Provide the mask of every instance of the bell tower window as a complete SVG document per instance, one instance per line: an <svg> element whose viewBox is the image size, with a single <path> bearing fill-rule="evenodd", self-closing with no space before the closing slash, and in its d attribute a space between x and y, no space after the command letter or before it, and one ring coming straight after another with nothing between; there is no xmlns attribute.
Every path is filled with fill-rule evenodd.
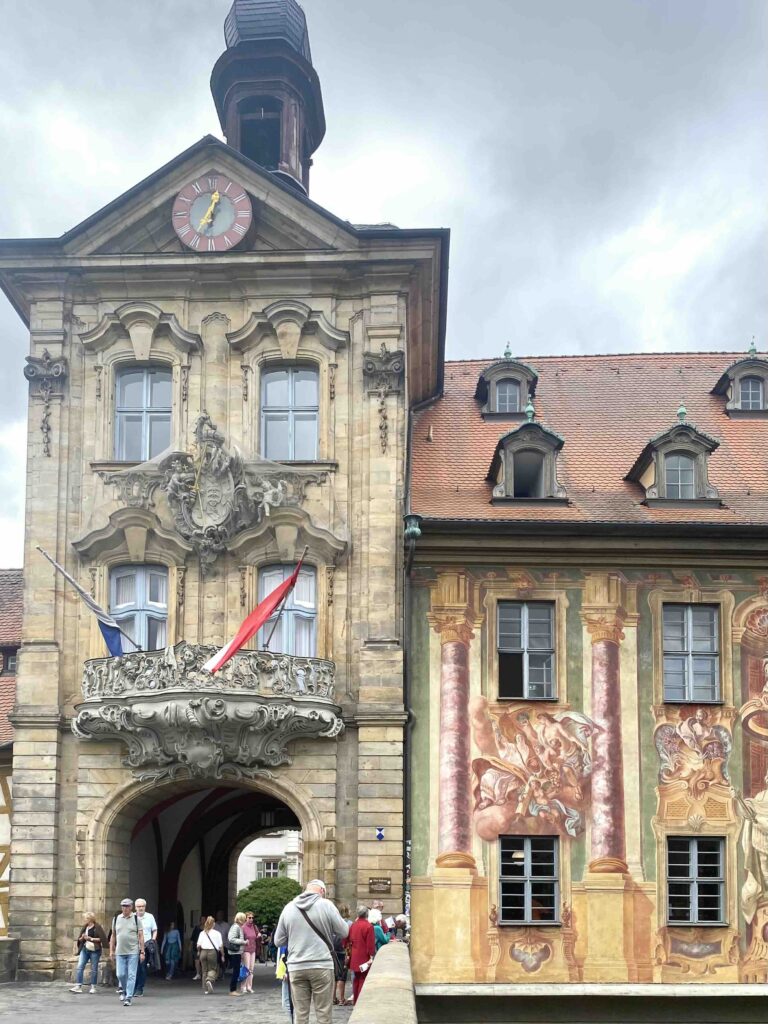
<svg viewBox="0 0 768 1024"><path fill-rule="evenodd" d="M281 128L282 104L276 99L269 97L250 97L242 102L240 106L241 125L240 130L240 148L243 155L269 170L274 170L279 167L281 152Z"/></svg>

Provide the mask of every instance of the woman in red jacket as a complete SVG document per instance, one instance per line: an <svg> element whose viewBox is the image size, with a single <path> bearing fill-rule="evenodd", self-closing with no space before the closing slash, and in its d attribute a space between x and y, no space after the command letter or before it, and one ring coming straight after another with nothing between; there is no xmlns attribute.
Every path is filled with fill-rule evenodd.
<svg viewBox="0 0 768 1024"><path fill-rule="evenodd" d="M367 919L368 913L368 907L362 906L357 909L357 919L351 926L349 930L348 943L350 951L350 968L354 973L352 990L353 994L353 1003L356 1003L370 967L375 953L375 940L374 929Z"/></svg>

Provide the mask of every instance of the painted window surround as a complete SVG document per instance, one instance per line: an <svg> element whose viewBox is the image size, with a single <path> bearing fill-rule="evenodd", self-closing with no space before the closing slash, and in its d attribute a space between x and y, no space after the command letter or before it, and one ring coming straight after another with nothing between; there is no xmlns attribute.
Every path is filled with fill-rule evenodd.
<svg viewBox="0 0 768 1024"><path fill-rule="evenodd" d="M665 882L663 893L664 897L666 925L670 928L717 928L728 927L728 865L728 845L726 837L722 835L676 835L670 832L666 837ZM694 920L682 921L670 920L670 885L685 884L688 880L672 876L669 871L669 867L671 852L669 848L670 840L683 840L689 844L689 855L693 861L698 840L719 841L720 851L720 875L716 878L709 878L691 874L691 911L693 909L697 886L699 882L719 884L721 913L719 921L699 921L696 913L692 913Z"/></svg>
<svg viewBox="0 0 768 1024"><path fill-rule="evenodd" d="M499 867L497 896L499 912L498 922L501 927L548 927L560 925L562 921L560 837L540 835L507 835L500 836L496 844ZM517 879L513 876L503 876L501 872L501 847L503 839L522 839L524 843L524 855L526 862L531 855L531 839L551 840L554 865L554 875L537 875L532 871L523 873ZM525 892L526 913L523 920L504 919L503 912L502 886L504 882L512 883L516 882L524 884ZM532 908L532 886L538 882L554 885L554 918L550 920L533 918Z"/></svg>

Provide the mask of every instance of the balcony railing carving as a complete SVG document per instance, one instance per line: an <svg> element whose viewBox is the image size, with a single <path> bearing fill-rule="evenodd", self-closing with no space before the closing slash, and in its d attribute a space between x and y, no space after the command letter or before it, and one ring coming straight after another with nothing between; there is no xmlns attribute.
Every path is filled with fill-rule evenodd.
<svg viewBox="0 0 768 1024"><path fill-rule="evenodd" d="M259 651L240 651L214 676L201 667L216 649L183 642L161 651L132 653L113 658L96 659L86 663L83 678L84 702L77 706L72 730L83 739L119 739L129 747L124 762L141 779L188 775L213 778L241 778L270 773L268 769L292 762L287 743L298 738L334 738L344 729L339 707L334 703L334 662Z"/></svg>

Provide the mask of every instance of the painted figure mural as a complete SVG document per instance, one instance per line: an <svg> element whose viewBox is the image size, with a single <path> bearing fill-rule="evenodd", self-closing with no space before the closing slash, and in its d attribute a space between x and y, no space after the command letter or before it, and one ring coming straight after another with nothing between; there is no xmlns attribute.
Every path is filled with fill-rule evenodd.
<svg viewBox="0 0 768 1024"><path fill-rule="evenodd" d="M665 723L656 730L655 740L660 759L659 781L662 785L682 781L694 798L698 798L713 784L726 785L728 781L727 762L732 746L730 733L721 725L713 723L710 709L698 708L692 715L689 707L680 711L680 720L677 724Z"/></svg>
<svg viewBox="0 0 768 1024"><path fill-rule="evenodd" d="M752 922L758 906L768 901L768 772L764 780L764 788L753 797L743 798L736 794L736 799L743 814L741 840L746 878L741 890L741 907L744 918L748 923Z"/></svg>
<svg viewBox="0 0 768 1024"><path fill-rule="evenodd" d="M517 708L498 714L492 712L485 698L477 697L471 704L474 739L482 755L473 761L474 822L478 835L484 840L495 840L499 835L522 829L526 832L551 834L554 829L561 834L575 837L583 833L585 808L589 798L588 782L592 771L591 739L599 727L583 714L570 710L543 712L530 707Z"/></svg>

